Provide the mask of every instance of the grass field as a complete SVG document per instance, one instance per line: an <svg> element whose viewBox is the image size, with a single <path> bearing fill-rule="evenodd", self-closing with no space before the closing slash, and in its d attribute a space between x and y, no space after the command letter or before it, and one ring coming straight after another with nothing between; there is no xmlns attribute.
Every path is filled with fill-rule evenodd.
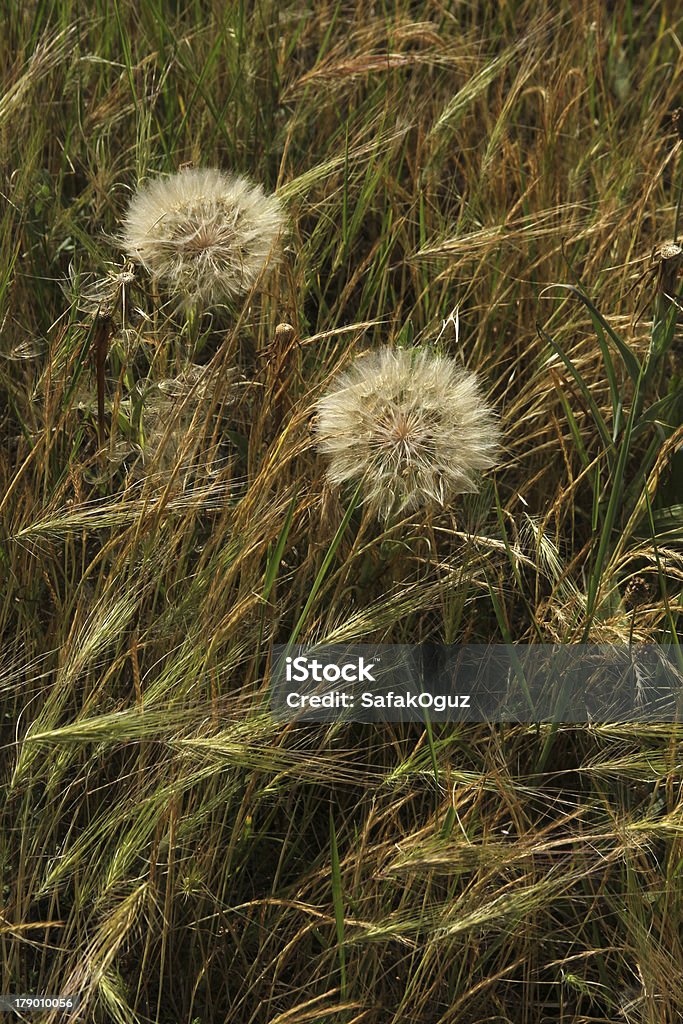
<svg viewBox="0 0 683 1024"><path fill-rule="evenodd" d="M2 742L0 953L3 993L81 994L80 1021L125 1024L537 1024L554 1022L672 1024L683 1020L683 733L673 725L631 725L281 725L267 713L271 644L299 641L414 643L674 642L681 613L683 490L681 351L675 299L680 257L659 250L678 235L683 149L675 112L683 102L683 13L674 2L347 0L138 0L3 0L0 46L0 699ZM337 371L362 352L386 346L431 346L477 372L499 417L504 446L497 469L450 507L380 523L344 489L331 487L315 445L314 405ZM214 310L171 311L140 270L109 322L105 407L98 416L95 354L103 324L97 307L122 270L121 222L138 183L192 164L242 173L278 195L288 218L280 260L246 298Z"/></svg>

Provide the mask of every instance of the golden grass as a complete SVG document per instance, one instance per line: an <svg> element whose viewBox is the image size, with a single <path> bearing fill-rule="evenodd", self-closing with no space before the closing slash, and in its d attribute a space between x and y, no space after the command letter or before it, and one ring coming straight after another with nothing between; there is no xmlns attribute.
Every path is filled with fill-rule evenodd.
<svg viewBox="0 0 683 1024"><path fill-rule="evenodd" d="M441 726L281 725L267 715L270 648L299 630L304 641L470 642L671 641L681 620L681 338L658 305L655 249L674 236L681 182L680 140L671 114L681 100L683 26L674 5L408 2L233 3L114 0L89 7L33 1L5 7L0 56L0 580L0 700L3 753L0 943L4 991L81 995L83 1021L205 1024L572 1022L674 1023L682 1018L680 731L672 726ZM336 372L365 348L431 343L481 375L505 431L503 464L482 490L444 511L382 526L359 508L323 566L351 496L327 486L311 423L315 402ZM217 166L261 182L288 207L289 227L282 261L242 303L189 317L174 313L139 272L108 322L104 420L98 423L92 296L122 269L116 240L131 192L142 178L187 164ZM192 366L206 366L211 387L186 386ZM579 281L592 306L565 289ZM172 399L154 413L160 384ZM633 381L633 358L648 371Z"/></svg>

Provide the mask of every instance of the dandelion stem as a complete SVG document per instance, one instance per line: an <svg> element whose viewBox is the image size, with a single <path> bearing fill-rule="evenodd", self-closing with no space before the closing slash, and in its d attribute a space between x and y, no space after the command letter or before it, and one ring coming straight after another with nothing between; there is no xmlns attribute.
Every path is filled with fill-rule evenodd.
<svg viewBox="0 0 683 1024"><path fill-rule="evenodd" d="M305 623L310 610L324 581L337 549L360 499L361 485L359 484L354 493L342 520L328 549L315 579L308 598L293 630L290 640L291 645L295 643Z"/></svg>
<svg viewBox="0 0 683 1024"><path fill-rule="evenodd" d="M107 316L98 316L97 325L94 338L94 345L96 369L98 417L98 430L99 445L102 450L105 444L105 371L108 348L108 343L111 332L111 319Z"/></svg>

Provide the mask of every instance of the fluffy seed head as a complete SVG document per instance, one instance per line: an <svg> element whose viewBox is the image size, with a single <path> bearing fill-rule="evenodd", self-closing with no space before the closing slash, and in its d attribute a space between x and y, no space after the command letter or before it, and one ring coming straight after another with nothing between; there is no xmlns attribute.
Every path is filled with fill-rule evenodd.
<svg viewBox="0 0 683 1024"><path fill-rule="evenodd" d="M141 263L161 286L179 297L186 306L198 307L214 305L247 291L256 281L283 227L284 216L278 200L244 179L213 169L185 169L167 178L161 178L144 185L132 199L124 221L124 246L130 257Z"/></svg>
<svg viewBox="0 0 683 1024"><path fill-rule="evenodd" d="M359 357L347 371L341 374L317 404L316 430L320 450L329 458L328 477L334 485L353 480L361 481L365 502L382 518L430 504L445 506L454 495L477 490L476 475L494 464L498 445L498 430L494 414L482 396L476 376L462 368L455 360L424 350L384 349L370 355Z"/></svg>
<svg viewBox="0 0 683 1024"><path fill-rule="evenodd" d="M201 428L201 420L192 427L195 412L209 409L217 382L205 366L190 364L186 369L173 377L157 381L148 386L143 402L142 421L144 439L142 464L139 468L144 476L158 478L167 482L180 463L177 482L185 487L192 472L193 463L206 440ZM239 390L237 370L222 370L223 377L221 397L223 405L230 405L237 400ZM211 466L202 455L199 465L204 474L212 476Z"/></svg>

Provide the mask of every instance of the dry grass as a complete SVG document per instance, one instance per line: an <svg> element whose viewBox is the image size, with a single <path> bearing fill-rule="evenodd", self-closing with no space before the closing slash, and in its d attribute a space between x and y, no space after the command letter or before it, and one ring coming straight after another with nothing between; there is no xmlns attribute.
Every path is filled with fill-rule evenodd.
<svg viewBox="0 0 683 1024"><path fill-rule="evenodd" d="M683 167L673 113L683 87L683 25L673 4L365 2L104 2L5 3L0 48L0 511L2 779L0 954L4 992L81 993L84 1021L208 1024L442 1024L587 1022L674 1023L683 1018L681 736L677 727L446 726L282 726L266 713L270 645L290 639L404 642L672 641L681 614L681 341L648 269L652 249L673 238ZM418 342L435 345L481 375L502 422L506 455L482 492L426 519L418 514L382 528L364 509L354 510L332 559L326 558L351 495L330 490L314 446L311 411L335 371L365 348ZM192 163L248 174L285 203L290 225L283 259L246 301L202 316L171 313L141 274L124 288L116 239L130 195L140 179ZM94 349L109 329L104 420L98 416ZM114 307L110 324L93 314L104 294Z"/></svg>

